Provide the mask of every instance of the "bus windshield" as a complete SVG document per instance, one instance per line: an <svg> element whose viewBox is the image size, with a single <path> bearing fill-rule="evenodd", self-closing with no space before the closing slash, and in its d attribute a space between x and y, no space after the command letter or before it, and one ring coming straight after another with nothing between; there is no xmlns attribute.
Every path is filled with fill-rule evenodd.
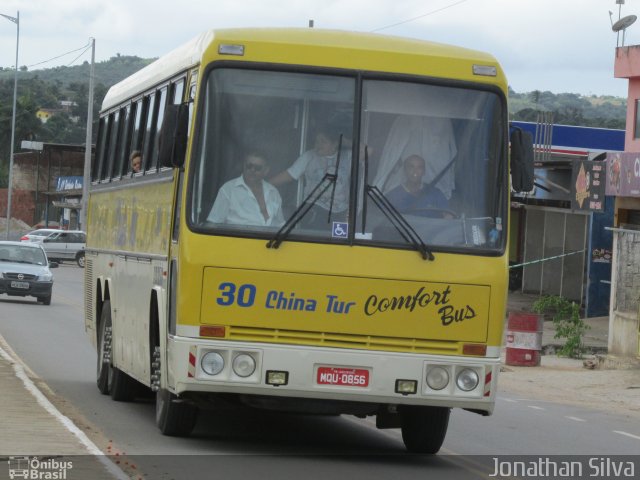
<svg viewBox="0 0 640 480"><path fill-rule="evenodd" d="M410 248L409 242L392 221L382 202L388 202L416 232L424 244L435 250L477 251L502 251L506 237L502 227L506 214L506 178L504 142L505 108L503 98L492 90L418 82L407 79L395 80L349 76L223 68L210 70L205 82L190 184L190 228L207 234L272 238L292 216L299 215L286 241L345 242L380 245L393 248Z"/></svg>

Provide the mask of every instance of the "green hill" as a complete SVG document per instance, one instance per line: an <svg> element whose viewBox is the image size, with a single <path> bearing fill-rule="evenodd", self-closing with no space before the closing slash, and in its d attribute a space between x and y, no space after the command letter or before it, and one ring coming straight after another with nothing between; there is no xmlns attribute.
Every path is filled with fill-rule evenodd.
<svg viewBox="0 0 640 480"><path fill-rule="evenodd" d="M135 56L123 56L119 55L102 62L96 62L94 66L94 79L96 84L102 84L107 87L116 83L139 70L156 59L145 59ZM89 62L85 61L83 64L75 66L61 66L47 69L35 70L31 71L23 70L19 71L18 81L29 79L38 78L45 82L56 84L66 87L73 83L84 82L88 83L90 66ZM13 81L14 77L14 69L4 68L0 72L0 81L9 80Z"/></svg>
<svg viewBox="0 0 640 480"><path fill-rule="evenodd" d="M510 89L509 94L509 112L511 120L536 121L538 117L538 112L551 112L553 116L553 122L559 124L607 128L624 129L626 120L626 98L607 96L584 96L572 93L555 94L548 91L536 91L525 93L517 93Z"/></svg>

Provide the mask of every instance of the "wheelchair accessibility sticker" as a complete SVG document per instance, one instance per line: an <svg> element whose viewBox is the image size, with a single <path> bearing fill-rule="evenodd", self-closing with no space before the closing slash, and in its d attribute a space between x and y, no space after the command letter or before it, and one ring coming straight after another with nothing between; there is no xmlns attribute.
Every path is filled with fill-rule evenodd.
<svg viewBox="0 0 640 480"><path fill-rule="evenodd" d="M347 238L348 236L348 223L344 222L333 222L332 231L332 237L335 238Z"/></svg>

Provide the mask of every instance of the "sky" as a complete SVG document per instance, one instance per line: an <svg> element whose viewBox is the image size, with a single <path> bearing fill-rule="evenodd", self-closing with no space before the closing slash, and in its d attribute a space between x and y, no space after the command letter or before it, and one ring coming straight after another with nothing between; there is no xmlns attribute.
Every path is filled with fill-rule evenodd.
<svg viewBox="0 0 640 480"><path fill-rule="evenodd" d="M488 52L496 57L505 71L510 85L516 92L543 91L627 97L627 80L613 78L616 42L622 44L622 35L612 32L612 24L621 16L640 15L640 0L179 0L0 0L0 14L15 16L20 11L19 65L33 70L90 61L90 51L82 52L92 36L96 42L96 62L104 61L118 54L148 58L160 56L208 29L236 27L307 27L311 18L316 28L369 32L435 41ZM0 67L11 68L15 65L16 25L0 16ZM640 21L629 27L625 34L625 45L640 45ZM46 64L41 62L67 54Z"/></svg>

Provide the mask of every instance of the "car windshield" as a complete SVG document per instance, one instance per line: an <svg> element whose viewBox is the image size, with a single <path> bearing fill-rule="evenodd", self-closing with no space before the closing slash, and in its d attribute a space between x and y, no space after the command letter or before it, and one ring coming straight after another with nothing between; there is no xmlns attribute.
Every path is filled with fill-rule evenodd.
<svg viewBox="0 0 640 480"><path fill-rule="evenodd" d="M46 258L43 252L40 248L35 248L17 245L0 245L0 262L21 263L27 264L44 265L46 264Z"/></svg>
<svg viewBox="0 0 640 480"><path fill-rule="evenodd" d="M449 86L426 83L296 72L274 72L224 68L210 70L205 85L189 193L190 208L189 225L201 233L268 238L275 248L283 241L326 241L384 245L389 247L443 250L496 252L504 248L506 236L502 228L507 202L505 102L500 94L479 86Z"/></svg>

